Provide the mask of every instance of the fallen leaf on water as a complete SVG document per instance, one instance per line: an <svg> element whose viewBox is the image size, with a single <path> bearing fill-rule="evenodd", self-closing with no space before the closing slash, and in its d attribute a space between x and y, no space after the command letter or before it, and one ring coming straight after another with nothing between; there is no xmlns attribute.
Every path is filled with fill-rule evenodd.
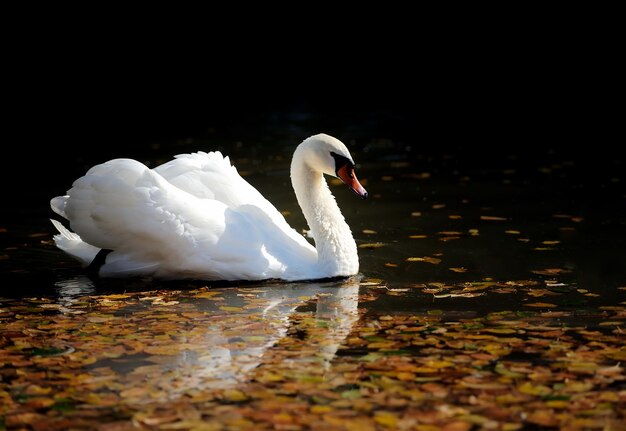
<svg viewBox="0 0 626 431"><path fill-rule="evenodd" d="M559 295L559 293L553 292L546 289L533 289L528 291L528 295L532 297L540 297L548 295L548 296L552 296Z"/></svg>
<svg viewBox="0 0 626 431"><path fill-rule="evenodd" d="M425 257L410 257L406 259L406 261L411 262L421 261L433 264L439 264L441 261L441 259L427 256L423 256Z"/></svg>
<svg viewBox="0 0 626 431"><path fill-rule="evenodd" d="M370 249L374 249L379 248L384 246L386 244L379 242L375 242L377 243L365 243L361 244L358 246L359 248Z"/></svg>
<svg viewBox="0 0 626 431"><path fill-rule="evenodd" d="M243 311L243 308L241 307L227 306L220 306L219 309L223 311L232 312L238 312Z"/></svg>
<svg viewBox="0 0 626 431"><path fill-rule="evenodd" d="M451 293L438 295L434 295L435 299L436 298L457 297L470 298L476 297L484 295L484 292L477 292L475 293L469 292L467 293Z"/></svg>
<svg viewBox="0 0 626 431"><path fill-rule="evenodd" d="M383 411L377 411L374 416L374 420L377 424L382 426L388 429L393 429L397 427L398 422L398 418L395 413Z"/></svg>
<svg viewBox="0 0 626 431"><path fill-rule="evenodd" d="M368 229L364 229L362 232L365 234L372 235L372 234L376 234L378 233L374 230Z"/></svg>
<svg viewBox="0 0 626 431"><path fill-rule="evenodd" d="M427 235L412 235L410 236L409 237L409 238L414 239L422 239L427 238Z"/></svg>
<svg viewBox="0 0 626 431"><path fill-rule="evenodd" d="M467 271L467 269L463 267L452 267L448 269L450 270L457 273L463 273Z"/></svg>
<svg viewBox="0 0 626 431"><path fill-rule="evenodd" d="M201 292L194 295L195 298L203 298L210 299L221 294L221 292L217 291L212 291L208 290L210 291Z"/></svg>
<svg viewBox="0 0 626 431"><path fill-rule="evenodd" d="M517 387L517 390L525 394L537 396L546 396L552 393L552 389L547 386L539 384L534 384L530 382L524 382Z"/></svg>
<svg viewBox="0 0 626 431"><path fill-rule="evenodd" d="M553 308L558 306L556 304L540 302L536 302L534 303L527 303L522 305L529 307L544 308Z"/></svg>
<svg viewBox="0 0 626 431"><path fill-rule="evenodd" d="M497 216L493 216L481 215L480 218L481 220L494 221L504 221L508 219L506 218Z"/></svg>
<svg viewBox="0 0 626 431"><path fill-rule="evenodd" d="M532 270L530 271L536 274L552 276L566 273L570 273L571 271L566 269L560 268L544 268L546 269L538 270Z"/></svg>
<svg viewBox="0 0 626 431"><path fill-rule="evenodd" d="M440 237L439 240L445 242L458 239L461 237L459 236L442 236L444 237Z"/></svg>

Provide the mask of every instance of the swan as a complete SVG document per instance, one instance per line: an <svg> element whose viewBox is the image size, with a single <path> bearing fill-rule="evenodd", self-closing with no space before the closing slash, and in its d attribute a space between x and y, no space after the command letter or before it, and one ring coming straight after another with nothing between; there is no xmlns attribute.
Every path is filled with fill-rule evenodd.
<svg viewBox="0 0 626 431"><path fill-rule="evenodd" d="M236 171L230 160L219 151L179 154L169 161L152 169L135 160L122 158L110 160L89 169L85 175L75 180L65 195L52 198L50 204L53 211L69 222L69 230L58 220L50 219L59 233L52 237L56 246L77 260L91 273L101 277L147 276L166 279L222 280L226 281L274 279L296 281L353 276L360 270L356 242L323 175L338 177L361 198L367 198L367 193L355 175L355 164L346 146L337 138L321 133L305 138L296 148L293 154L290 169L291 182L315 246L289 225L281 213Z"/></svg>

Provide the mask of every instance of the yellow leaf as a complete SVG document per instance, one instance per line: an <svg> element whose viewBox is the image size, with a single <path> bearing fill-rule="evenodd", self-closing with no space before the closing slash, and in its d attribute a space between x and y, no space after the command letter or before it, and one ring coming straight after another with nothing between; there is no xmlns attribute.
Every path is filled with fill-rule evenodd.
<svg viewBox="0 0 626 431"><path fill-rule="evenodd" d="M112 294L108 295L105 295L104 298L107 299L112 300L121 299L125 299L130 297L130 295L126 294Z"/></svg>
<svg viewBox="0 0 626 431"><path fill-rule="evenodd" d="M248 399L247 395L242 392L242 391L235 389L228 389L224 391L223 395L224 399L225 399L232 402L237 402L244 401Z"/></svg>
<svg viewBox="0 0 626 431"><path fill-rule="evenodd" d="M565 385L562 390L567 393L580 393L590 391L594 386L591 382L583 381L579 381L569 380L565 382ZM593 370L595 371L597 365Z"/></svg>
<svg viewBox="0 0 626 431"><path fill-rule="evenodd" d="M545 406L552 408L567 408L571 405L569 400L549 400L545 402Z"/></svg>
<svg viewBox="0 0 626 431"><path fill-rule="evenodd" d="M524 306L540 308L552 308L557 307L557 305L549 303L537 302L535 303L530 303L524 304Z"/></svg>
<svg viewBox="0 0 626 431"><path fill-rule="evenodd" d="M467 271L467 269L463 267L452 267L448 269L450 270L457 273L463 273Z"/></svg>
<svg viewBox="0 0 626 431"><path fill-rule="evenodd" d="M34 384L28 386L24 392L25 394L30 395L46 395L51 393L53 388L49 387L42 387L38 385Z"/></svg>
<svg viewBox="0 0 626 431"><path fill-rule="evenodd" d="M212 298L216 296L221 294L221 292L217 291L207 291L205 292L201 292L194 295L195 298Z"/></svg>
<svg viewBox="0 0 626 431"><path fill-rule="evenodd" d="M550 395L552 391L549 387L542 385L533 385L529 382L525 382L520 385L517 388L520 392L528 395L539 396L545 396Z"/></svg>
<svg viewBox="0 0 626 431"><path fill-rule="evenodd" d="M527 418L528 421L534 424L537 424L546 427L556 427L559 423L559 419L557 418L552 410L537 410L530 412Z"/></svg>
<svg viewBox="0 0 626 431"><path fill-rule="evenodd" d="M379 248L384 246L384 243L378 242L374 243L365 243L361 244L358 246L359 248L372 249Z"/></svg>
<svg viewBox="0 0 626 431"><path fill-rule="evenodd" d="M219 309L223 311L230 312L238 312L243 311L243 308L241 307L227 306L220 306Z"/></svg>
<svg viewBox="0 0 626 431"><path fill-rule="evenodd" d="M384 427L389 428L393 428L395 429L398 423L398 419L396 415L390 412L381 411L375 412L374 421L378 424Z"/></svg>
<svg viewBox="0 0 626 431"><path fill-rule="evenodd" d="M512 371L506 368L502 363L498 362L496 365L494 370L499 374L504 376L507 377L516 378L520 378L525 376L524 374Z"/></svg>
<svg viewBox="0 0 626 431"><path fill-rule="evenodd" d="M333 407L326 405L315 405L310 408L310 412L314 414L320 414L327 413L331 412L335 410Z"/></svg>
<svg viewBox="0 0 626 431"><path fill-rule="evenodd" d="M494 221L502 221L507 220L506 218L502 217L495 216L491 216L481 215L480 218L481 220Z"/></svg>
<svg viewBox="0 0 626 431"><path fill-rule="evenodd" d="M451 361L435 360L430 360L425 363L426 366L438 369L454 366L454 363L450 362Z"/></svg>
<svg viewBox="0 0 626 431"><path fill-rule="evenodd" d="M510 346L507 344L488 344L482 347L479 349L487 352L493 355L502 356L508 355L512 350Z"/></svg>
<svg viewBox="0 0 626 431"><path fill-rule="evenodd" d="M45 397L36 397L34 398L28 398L24 404L30 408L35 409L41 409L50 407L55 404L55 403L54 399Z"/></svg>
<svg viewBox="0 0 626 431"><path fill-rule="evenodd" d="M400 372L396 373L396 378L401 381L413 381L415 378L415 374L408 372Z"/></svg>
<svg viewBox="0 0 626 431"><path fill-rule="evenodd" d="M410 257L405 260L408 262L412 262L421 261L433 264L439 264L441 261L441 259L427 256L423 256L425 257Z"/></svg>
<svg viewBox="0 0 626 431"><path fill-rule="evenodd" d="M574 362L567 365L568 371L583 373L588 373L592 374L599 368L599 364L592 362Z"/></svg>

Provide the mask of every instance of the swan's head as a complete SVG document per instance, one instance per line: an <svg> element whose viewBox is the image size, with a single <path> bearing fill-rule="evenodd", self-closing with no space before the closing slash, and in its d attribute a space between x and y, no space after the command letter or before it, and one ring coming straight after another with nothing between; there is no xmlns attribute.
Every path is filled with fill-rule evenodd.
<svg viewBox="0 0 626 431"><path fill-rule="evenodd" d="M332 176L339 178L359 196L363 198L367 198L368 194L358 180L355 173L355 164L346 146L339 140L329 135L321 133L310 137L304 140L298 147L294 155L294 159L301 158L301 161L311 169Z"/></svg>

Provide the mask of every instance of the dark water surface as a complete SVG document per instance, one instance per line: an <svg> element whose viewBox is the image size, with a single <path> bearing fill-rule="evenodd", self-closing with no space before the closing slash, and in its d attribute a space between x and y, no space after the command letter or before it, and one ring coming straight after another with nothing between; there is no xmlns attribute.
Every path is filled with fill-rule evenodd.
<svg viewBox="0 0 626 431"><path fill-rule="evenodd" d="M117 146L112 136L109 145L94 138L98 146L85 146L82 152L55 153L59 159L45 158L35 165L45 179L42 184L10 190L16 195L2 210L0 275L5 297L56 296L60 286L82 274L77 265L52 246L50 239L55 232L48 218L58 218L47 205L50 198L66 191L74 180L92 165L114 157L134 157L153 167L181 152L219 150L229 155L240 172L287 216L289 223L299 231L307 228L290 185L289 166L292 151L303 138L323 130L345 141L357 163L357 172L370 194L370 199L362 202L343 186L336 183L332 189L359 245L362 276L382 279L391 289L413 284L532 280L543 283L553 279L575 289L585 289L600 296L572 299L578 305L612 304L624 299L617 287L626 285L626 215L626 189L623 163L619 158L558 142L541 143L521 142L512 137L511 142L455 143L434 139L424 142L417 133L411 137L411 114L394 114L386 111L327 117L297 110L293 112L275 112L248 119L246 125L228 125L193 135L162 139L133 137L134 145L125 144L129 138L121 135ZM505 295L491 301L485 297L471 300L450 298L436 302L437 307L488 310L501 305ZM419 289L412 289L411 300L387 301L379 305L390 311L432 307L433 296L418 294ZM441 260L436 263L406 260L426 256ZM519 298L506 300L506 307L522 306ZM548 268L561 269L548 275L538 273ZM117 290L116 283L97 282ZM156 280L147 286L160 286ZM80 139L89 142L89 135Z"/></svg>
<svg viewBox="0 0 626 431"><path fill-rule="evenodd" d="M556 328L583 326L605 331L623 327L626 299L626 179L622 160L595 152L589 147L575 149L563 142L531 143L530 136L490 139L482 143L448 142L445 137L422 140L410 114L378 112L328 117L305 111L268 113L248 120L244 126L208 127L192 136L136 139L137 145L84 148L84 153L58 154L60 170L37 164L45 184L16 194L12 204L2 207L0 227L0 334L6 354L0 365L6 383L4 421L11 427L20 420L15 412L30 411L59 420L64 402L73 407L70 416L89 422L73 408L97 406L108 422L134 417L135 423L153 426L138 406L172 402L186 396L199 406L208 390L230 388L232 392L220 393L225 405L252 402L241 386L253 382L267 386L282 381L273 365L314 368L312 383L326 370L337 370L359 357L370 358L354 337L383 328L388 321L400 326L438 324L450 327L471 322L485 326L495 314L514 325L535 325ZM195 281L167 282L155 280L91 280L84 275L77 263L52 246L49 199L66 191L73 180L93 164L114 157L134 157L154 167L181 152L220 150L229 155L241 174L282 211L295 230L307 228L289 182L289 161L296 144L318 131L332 134L347 144L357 164L357 174L371 197L362 201L340 183L331 187L360 247L361 274L348 280L307 283L256 283L230 284ZM23 367L58 368L64 355L93 379L90 387L83 378L75 394L49 383L41 394L14 375L14 369ZM501 353L500 358L535 361L536 366L556 359L530 349ZM95 382L97 377L106 380L126 379L125 389L114 385L106 388ZM343 382L343 393L358 387L365 398L365 386ZM20 395L53 400L29 405ZM377 427L392 420L370 415ZM154 377L152 386L145 388L146 375ZM76 331L83 331L83 342L75 341ZM400 407L391 411L406 420ZM518 416L511 422L524 423L526 416ZM198 417L216 419L205 410ZM618 322L608 328L602 324L608 320ZM75 335L62 336L64 328ZM25 361L26 352L36 359ZM576 351L575 340L568 348Z"/></svg>

